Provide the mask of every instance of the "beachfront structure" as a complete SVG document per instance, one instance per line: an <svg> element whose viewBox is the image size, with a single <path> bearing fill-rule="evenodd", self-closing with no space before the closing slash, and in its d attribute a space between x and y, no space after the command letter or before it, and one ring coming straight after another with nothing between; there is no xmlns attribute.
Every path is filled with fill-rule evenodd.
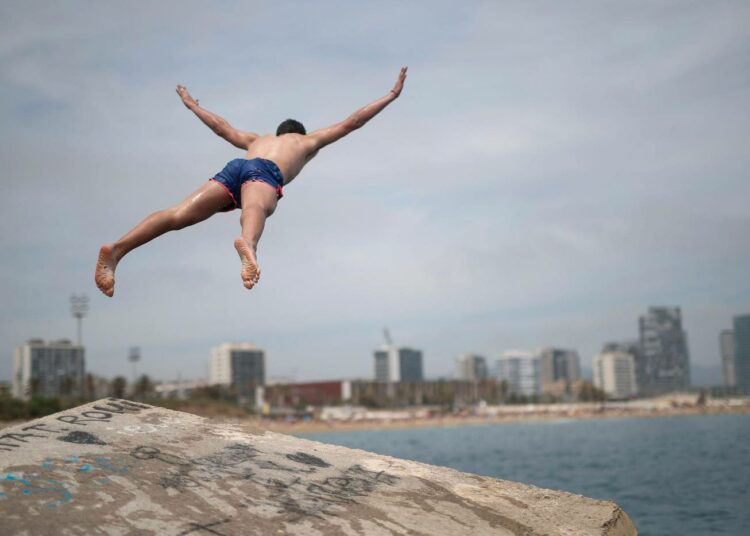
<svg viewBox="0 0 750 536"><path fill-rule="evenodd" d="M374 352L374 358L375 380L379 382L418 382L423 381L423 358L422 351L404 347L399 347L391 345L387 345Z"/></svg>
<svg viewBox="0 0 750 536"><path fill-rule="evenodd" d="M687 335L682 326L681 311L679 307L650 307L647 313L639 318L640 344L645 370L641 380L640 390L644 395L655 395L688 389L690 382L690 371Z"/></svg>
<svg viewBox="0 0 750 536"><path fill-rule="evenodd" d="M736 385L743 393L750 394L750 313L745 315L735 316L733 320L734 330L734 346Z"/></svg>
<svg viewBox="0 0 750 536"><path fill-rule="evenodd" d="M593 377L594 385L605 392L609 398L620 399L629 398L637 394L637 388L635 370L635 360L631 354L622 352L606 352L595 357L593 363Z"/></svg>
<svg viewBox="0 0 750 536"><path fill-rule="evenodd" d="M484 401L489 404L503 403L505 394L501 385L495 380L474 381L441 379L432 381L390 383L370 380L337 380L317 382L280 384L267 385L264 390L265 401L273 414L283 409L307 409L311 407L338 406L342 404L380 408L430 405L449 406L474 404L480 401Z"/></svg>
<svg viewBox="0 0 750 536"><path fill-rule="evenodd" d="M557 391L557 386L562 384L569 385L576 381L580 378L580 360L577 350L548 347L541 350L540 355L540 379L542 392Z"/></svg>
<svg viewBox="0 0 750 536"><path fill-rule="evenodd" d="M540 376L540 360L538 352L527 351L523 350L511 350L503 353L497 361L497 380L507 382L509 394L528 396L535 396L541 393Z"/></svg>
<svg viewBox="0 0 750 536"><path fill-rule="evenodd" d="M734 387L736 383L735 356L735 345L734 332L731 330L722 330L719 339L724 385L727 387Z"/></svg>
<svg viewBox="0 0 750 536"><path fill-rule="evenodd" d="M482 356L474 354L464 354L457 359L456 368L456 378L462 380L479 381L488 379L488 370L486 358Z"/></svg>
<svg viewBox="0 0 750 536"><path fill-rule="evenodd" d="M162 382L155 385L154 388L155 395L160 398L169 399L186 400L193 396L195 392L208 386L208 382L204 379L199 380L180 380L173 382Z"/></svg>
<svg viewBox="0 0 750 536"><path fill-rule="evenodd" d="M52 397L61 396L82 396L84 392L85 358L84 346L74 345L66 339L46 343L40 339L31 339L23 345L16 348L14 354L14 365L12 393L15 398L26 399L36 395Z"/></svg>
<svg viewBox="0 0 750 536"><path fill-rule="evenodd" d="M211 349L209 373L209 384L218 385L234 388L240 396L248 397L253 393L256 387L264 385L265 379L265 351L250 343L225 343L217 347Z"/></svg>
<svg viewBox="0 0 750 536"><path fill-rule="evenodd" d="M601 353L620 352L629 354L633 356L635 367L636 384L638 392L642 394L642 387L645 383L645 378L647 374L647 368L639 340L609 342L604 344Z"/></svg>

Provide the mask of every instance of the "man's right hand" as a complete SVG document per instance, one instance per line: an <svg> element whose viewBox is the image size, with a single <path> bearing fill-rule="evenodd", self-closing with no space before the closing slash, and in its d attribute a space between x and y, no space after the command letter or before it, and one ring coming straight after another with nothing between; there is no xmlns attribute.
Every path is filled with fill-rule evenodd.
<svg viewBox="0 0 750 536"><path fill-rule="evenodd" d="M391 92L394 96L396 99L400 94L403 88L404 82L406 78L407 72L408 67L404 66L406 67L402 67L398 78Z"/></svg>
<svg viewBox="0 0 750 536"><path fill-rule="evenodd" d="M182 100L183 104L189 109L192 109L193 106L199 106L199 101L191 96L186 87L181 85L177 85L176 91Z"/></svg>

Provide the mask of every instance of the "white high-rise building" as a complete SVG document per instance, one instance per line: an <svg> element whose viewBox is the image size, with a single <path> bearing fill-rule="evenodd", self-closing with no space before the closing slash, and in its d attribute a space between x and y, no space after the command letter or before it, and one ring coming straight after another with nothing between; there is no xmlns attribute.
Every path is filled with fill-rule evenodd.
<svg viewBox="0 0 750 536"><path fill-rule="evenodd" d="M245 396L250 395L255 388L264 385L265 379L265 351L250 343L226 343L211 349L211 354L209 376L209 384L214 385L221 385L235 388L240 395Z"/></svg>
<svg viewBox="0 0 750 536"><path fill-rule="evenodd" d="M538 352L519 350L505 351L497 361L497 376L498 380L507 382L509 387L510 393L525 396L534 396L540 394L541 390L540 373L540 360Z"/></svg>
<svg viewBox="0 0 750 536"><path fill-rule="evenodd" d="M31 339L25 344L16 348L14 355L14 367L12 393L15 398L27 399L34 395L49 396L83 396L85 366L84 347L75 345L64 339L47 343L39 339Z"/></svg>
<svg viewBox="0 0 750 536"><path fill-rule="evenodd" d="M488 371L486 358L482 356L474 354L464 354L457 359L456 373L458 379L476 381L486 380L488 376Z"/></svg>
<svg viewBox="0 0 750 536"><path fill-rule="evenodd" d="M374 356L375 380L379 382L416 382L423 381L423 357L421 351L405 347L397 347L392 345L388 345L379 350L375 350Z"/></svg>
<svg viewBox="0 0 750 536"><path fill-rule="evenodd" d="M595 357L593 363L593 380L596 387L602 390L611 398L621 399L631 397L636 395L638 390L636 381L635 362L633 355L623 352L605 352Z"/></svg>

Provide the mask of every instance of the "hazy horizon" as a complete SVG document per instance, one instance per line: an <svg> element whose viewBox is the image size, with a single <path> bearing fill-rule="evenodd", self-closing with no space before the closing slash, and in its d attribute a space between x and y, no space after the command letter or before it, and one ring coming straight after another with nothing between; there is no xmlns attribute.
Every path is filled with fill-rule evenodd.
<svg viewBox="0 0 750 536"><path fill-rule="evenodd" d="M267 374L305 380L372 376L372 351L382 344L382 328L388 326L397 344L423 349L426 376L452 375L457 355L473 351L494 360L504 349L555 346L577 349L586 368L605 341L638 338L637 320L651 305L681 306L692 364L719 366L719 331L731 328L732 316L749 313L750 157L750 4L742 2L519 3L380 2L376 5L226 2L218 6L185 1L126 5L108 2L4 2L0 9L0 155L6 166L0 189L0 379L11 379L13 349L30 338L75 340L75 322L68 311L70 294L86 292L91 301L83 332L89 372L129 377L128 347L141 347L140 371L163 380L205 377L210 347L229 341L253 342L267 351ZM340 120L391 89L401 65L410 65L403 96L357 133L322 151L287 189L259 246L262 281L249 293L242 287L233 240L239 232L238 211L160 238L127 256L118 268L115 298L107 299L93 285L93 270L99 245L116 239L149 213L180 201L241 152L219 139L181 104L173 88L183 83L202 104L242 129L269 132L287 116L301 120L310 131Z"/></svg>

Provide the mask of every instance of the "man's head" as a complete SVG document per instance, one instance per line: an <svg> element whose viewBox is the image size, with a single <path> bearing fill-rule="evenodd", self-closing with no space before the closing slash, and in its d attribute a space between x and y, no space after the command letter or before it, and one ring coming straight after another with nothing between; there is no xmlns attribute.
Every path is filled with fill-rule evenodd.
<svg viewBox="0 0 750 536"><path fill-rule="evenodd" d="M295 133L305 135L306 131L303 124L293 119L287 119L280 124L277 129L276 134L278 136L289 133Z"/></svg>

